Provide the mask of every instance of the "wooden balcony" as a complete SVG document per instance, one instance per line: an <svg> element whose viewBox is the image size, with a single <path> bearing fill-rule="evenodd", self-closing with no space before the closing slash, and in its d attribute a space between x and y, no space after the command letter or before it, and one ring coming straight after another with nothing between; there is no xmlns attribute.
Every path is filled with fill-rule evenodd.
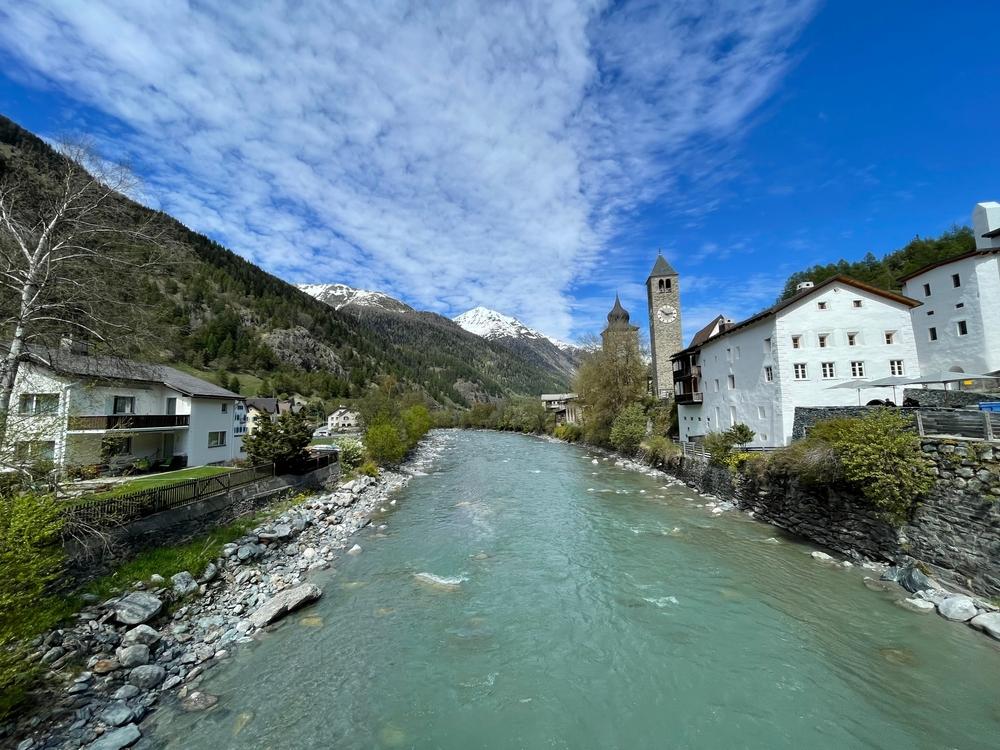
<svg viewBox="0 0 1000 750"><path fill-rule="evenodd" d="M117 415L82 416L69 416L67 428L70 431L86 431L158 429L189 426L190 415L153 415L119 414Z"/></svg>
<svg viewBox="0 0 1000 750"><path fill-rule="evenodd" d="M675 400L677 404L688 404L703 403L703 393L699 392L695 392L693 393L685 393L676 395Z"/></svg>

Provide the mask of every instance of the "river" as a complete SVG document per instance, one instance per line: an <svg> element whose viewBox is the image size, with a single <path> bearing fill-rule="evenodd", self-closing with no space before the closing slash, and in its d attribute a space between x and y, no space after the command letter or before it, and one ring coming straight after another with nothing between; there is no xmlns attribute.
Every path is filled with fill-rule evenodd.
<svg viewBox="0 0 1000 750"><path fill-rule="evenodd" d="M518 435L455 431L433 433L427 449L439 454L399 495L396 507L357 537L365 552L311 578L324 588L324 598L212 671L201 689L221 696L215 710L192 714L162 707L151 733L155 747L189 750L280 748L602 749L677 748L996 748L1000 742L1000 647L982 635L933 615L916 615L893 604L902 594L869 591L861 582L866 571L831 567L810 559L810 547L735 512L713 517L692 490L613 466L581 448Z"/></svg>

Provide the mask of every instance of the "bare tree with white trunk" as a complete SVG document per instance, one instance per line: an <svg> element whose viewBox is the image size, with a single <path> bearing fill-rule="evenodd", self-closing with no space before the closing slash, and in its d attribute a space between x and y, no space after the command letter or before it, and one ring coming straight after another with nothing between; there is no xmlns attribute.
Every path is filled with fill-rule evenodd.
<svg viewBox="0 0 1000 750"><path fill-rule="evenodd" d="M137 293L154 267L164 263L168 251L158 215L126 198L136 187L136 180L128 168L96 158L94 150L85 144L62 143L54 153L27 149L0 154L0 335L3 347L0 363L0 445L3 440L18 371L33 349L66 338L82 339L102 350L128 352L149 329L142 321L144 309Z"/></svg>

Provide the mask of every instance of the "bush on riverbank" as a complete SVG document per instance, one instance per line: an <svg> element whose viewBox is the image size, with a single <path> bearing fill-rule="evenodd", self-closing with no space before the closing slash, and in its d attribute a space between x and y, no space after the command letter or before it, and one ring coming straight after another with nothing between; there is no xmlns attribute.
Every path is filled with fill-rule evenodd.
<svg viewBox="0 0 1000 750"><path fill-rule="evenodd" d="M26 663L24 641L60 621L68 612L59 600L48 593L63 569L64 555L61 544L63 517L54 499L48 496L10 493L0 497L0 719L17 707L25 698L27 691L38 677L41 668Z"/></svg>
<svg viewBox="0 0 1000 750"><path fill-rule="evenodd" d="M637 404L631 404L620 412L615 418L612 424L609 437L612 445L615 449L627 456L633 456L638 451L639 447L646 435L647 417L641 405Z"/></svg>
<svg viewBox="0 0 1000 750"><path fill-rule="evenodd" d="M640 446L640 453L644 462L654 468L662 468L673 458L681 454L681 448L663 435L653 435L644 440Z"/></svg>

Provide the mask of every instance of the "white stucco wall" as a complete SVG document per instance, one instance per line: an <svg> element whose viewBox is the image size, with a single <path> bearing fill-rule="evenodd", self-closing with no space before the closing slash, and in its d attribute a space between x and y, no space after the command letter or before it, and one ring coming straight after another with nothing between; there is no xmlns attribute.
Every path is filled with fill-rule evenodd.
<svg viewBox="0 0 1000 750"><path fill-rule="evenodd" d="M227 462L240 457L239 446L233 435L234 421L234 400L226 399L192 398L191 403L191 415L186 447L189 466ZM224 431L226 435L226 445L217 447L208 448L208 433L215 431ZM221 410L225 403L226 411Z"/></svg>
<svg viewBox="0 0 1000 750"><path fill-rule="evenodd" d="M958 260L929 270L906 281L902 293L923 302L922 306L914 309L911 314L921 370L925 372L956 370L973 373L987 373L1000 369L1000 256L991 253ZM968 334L961 337L958 332L958 322L965 320ZM952 274L958 274L962 286L954 288ZM928 330L933 327L937 332L937 341L931 341ZM930 297L924 294L924 284L930 285Z"/></svg>
<svg viewBox="0 0 1000 750"><path fill-rule="evenodd" d="M890 360L903 360L904 375L917 375L917 354L908 306L840 283L826 287L772 316L752 325L709 340L700 350L702 405L678 405L681 440L730 428L734 422L747 424L756 434L752 446L774 447L787 444L791 436L795 406L829 406L858 404L857 389L829 389L834 385L851 379L851 361L863 361L867 381L890 376ZM861 389L861 402L892 397L892 389ZM836 378L822 377L822 362L834 362ZM806 364L806 380L795 380L794 364ZM765 381L765 366L773 367L774 382ZM885 344L885 331L894 331L893 344ZM849 347L847 333L857 333L856 344ZM819 334L827 335L827 347L819 347ZM800 336L800 349L793 348L792 336ZM735 389L727 387L730 374L734 379ZM862 307L854 308L855 299L861 300ZM827 309L820 309L818 302L824 302ZM770 337L770 352L764 341Z"/></svg>

